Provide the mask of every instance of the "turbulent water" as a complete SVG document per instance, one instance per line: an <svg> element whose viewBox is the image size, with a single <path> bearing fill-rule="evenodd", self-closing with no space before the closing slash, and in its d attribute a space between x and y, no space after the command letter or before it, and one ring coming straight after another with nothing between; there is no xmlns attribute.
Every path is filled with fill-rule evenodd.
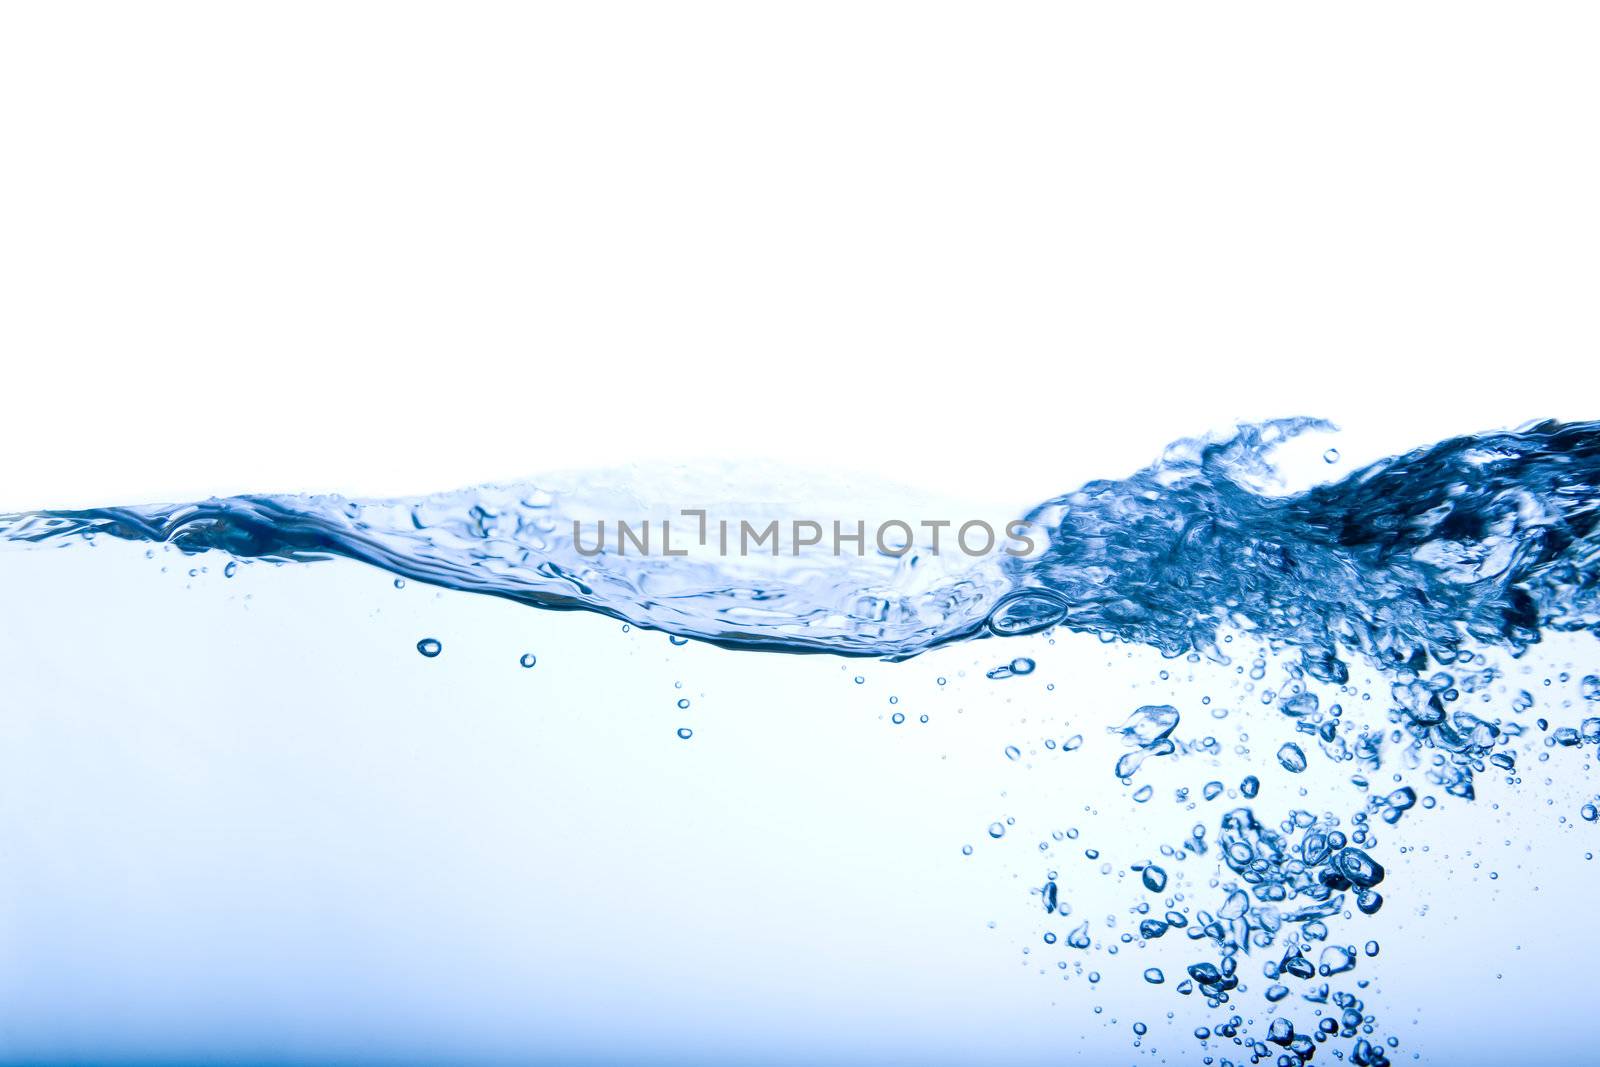
<svg viewBox="0 0 1600 1067"><path fill-rule="evenodd" d="M1265 809L1257 774L1226 775L1177 790L1181 805L1214 804L1182 842L1150 842L1151 860L1134 866L1132 925L1100 940L1072 912L1065 880L1051 868L1033 890L1051 951L1133 953L1182 940L1186 962L1176 974L1155 964L1134 973L1152 1000L1177 993L1205 1006L1211 1021L1193 1028L1194 1058L1210 1063L1304 1062L1325 1045L1354 1065L1383 1065L1402 1055L1399 1040L1367 999L1381 947L1360 931L1397 894L1381 832L1448 796L1470 802L1488 777L1514 788L1526 760L1591 759L1600 739L1600 669L1567 671L1543 684L1572 691L1558 718L1531 715L1537 701L1508 668L1547 635L1600 629L1600 423L1548 424L1455 438L1384 460L1299 493L1273 492L1273 449L1322 422L1300 418L1241 428L1230 436L1174 443L1157 462L1127 478L1099 480L1040 504L1025 517L1046 535L1033 553L954 559L917 552L733 557L702 553L680 558L584 550L573 523L651 511L630 494L590 486L494 486L412 500L354 500L328 496L242 496L191 503L0 516L0 540L44 547L109 537L280 562L344 557L443 588L491 594L540 608L596 611L631 624L728 647L902 659L957 641L1071 630L1156 649L1164 656L1228 673L1258 738L1269 738L1277 773L1314 780L1317 765L1337 769L1346 787ZM1189 727L1214 698L1196 693L1192 706L1138 704L1113 733L1122 751L1109 773L1149 801L1148 768L1198 755L1227 764L1227 746ZM1033 672L1034 661L1000 653L983 686ZM1169 887L1169 868L1213 862L1216 875ZM1079 736L1043 741L1049 752L1077 749ZM1571 814L1592 823L1600 814L1589 796ZM1101 975L1080 961L1061 961L1062 973ZM1077 837L1062 829L1041 852Z"/></svg>

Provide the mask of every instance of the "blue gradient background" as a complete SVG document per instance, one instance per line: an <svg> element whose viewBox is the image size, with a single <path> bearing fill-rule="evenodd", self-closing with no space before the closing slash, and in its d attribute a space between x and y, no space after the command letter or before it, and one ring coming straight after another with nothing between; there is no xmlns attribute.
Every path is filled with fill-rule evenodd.
<svg viewBox="0 0 1600 1067"><path fill-rule="evenodd" d="M671 646L663 635L412 585L356 564L246 565L224 578L225 557L106 544L0 554L5 715L0 718L0 1060L11 1063L894 1063L1199 1062L1193 1026L1225 1016L1138 977L1152 963L1177 973L1187 952L1171 942L1086 961L1105 976L1097 986L1060 973L1032 887L1057 866L1077 921L1122 915L1136 896L1125 868L1204 817L1171 802L1172 788L1259 771L1263 814L1317 801L1338 782L1272 772L1276 732L1243 757L1152 762L1156 801L1138 806L1110 771L1119 749L1103 729L1159 695L1184 709L1184 728L1229 740L1258 707L1209 724L1197 702L1220 676L1158 680L1172 660L1074 635L961 645L896 665ZM1573 821L1580 793L1597 787L1586 760L1528 768L1521 788L1486 780L1477 805L1454 802L1383 832L1389 906L1341 935L1383 942L1367 1003L1423 1062L1492 1063L1537 1049L1539 1063L1586 1062L1587 965L1600 942L1587 916L1593 826ZM994 683L982 672L1020 653L1038 657L1034 675ZM1080 732L1080 751L1046 753L1029 740ZM1083 833L1042 859L1038 843L1067 825ZM1588 653L1588 640L1547 645L1542 657ZM983 829L1008 815L1018 822L999 842ZM437 660L416 654L422 636L444 642ZM1131 1044L1135 1020L1151 1026L1140 1049ZM1260 1017L1254 994L1234 1009Z"/></svg>

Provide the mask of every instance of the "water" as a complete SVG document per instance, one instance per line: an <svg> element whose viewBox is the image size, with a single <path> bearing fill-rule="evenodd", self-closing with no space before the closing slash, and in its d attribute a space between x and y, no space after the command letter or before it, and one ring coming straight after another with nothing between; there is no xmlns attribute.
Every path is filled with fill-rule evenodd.
<svg viewBox="0 0 1600 1067"><path fill-rule="evenodd" d="M4 815L11 1059L401 1057L430 1049L458 1057L609 1061L1298 1062L1310 1052L1351 1062L1582 1062L1588 922L1600 709L1594 638L1600 618L1600 425L1546 425L1452 439L1295 492L1279 483L1274 450L1320 423L1289 419L1172 447L1149 469L1068 492L1031 510L1049 540L1028 558L584 555L572 519L672 513L665 490L570 479L391 502L279 495L0 518L8 621Z"/></svg>

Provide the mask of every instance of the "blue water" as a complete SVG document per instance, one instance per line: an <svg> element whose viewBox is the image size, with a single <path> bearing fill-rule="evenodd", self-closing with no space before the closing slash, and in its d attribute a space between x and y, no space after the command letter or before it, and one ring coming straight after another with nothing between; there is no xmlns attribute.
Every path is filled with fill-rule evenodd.
<svg viewBox="0 0 1600 1067"><path fill-rule="evenodd" d="M1031 555L651 556L579 551L572 521L671 514L702 502L683 488L575 476L405 500L263 496L0 517L8 602L14 711L4 845L37 865L8 891L13 956L33 964L8 992L21 1020L5 1051L14 1059L496 1059L563 1062L1253 1062L1584 1062L1567 1003L1582 984L1546 976L1592 947L1581 868L1592 858L1600 719L1600 424L1553 424L1459 437L1371 464L1294 492L1279 484L1275 450L1324 423L1296 418L1175 444L1149 468L1059 495L1025 514L1045 536ZM803 503L737 504L750 517L810 515ZM236 947L218 976L196 948L209 937ZM542 692L537 729L510 715L528 690ZM549 863L526 869L499 849L534 843ZM1021 964L1043 1004L988 968ZM67 1036L72 997L102 1022ZM637 1043L611 1031L608 1004L631 1020ZM1460 1003L1501 1005L1467 1025ZM248 932L263 909L274 949ZM232 812L215 827L196 808Z"/></svg>

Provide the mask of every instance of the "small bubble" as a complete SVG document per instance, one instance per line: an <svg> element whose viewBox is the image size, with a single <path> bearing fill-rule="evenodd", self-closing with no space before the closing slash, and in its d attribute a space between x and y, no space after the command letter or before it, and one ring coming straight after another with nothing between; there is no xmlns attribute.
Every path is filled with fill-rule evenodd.
<svg viewBox="0 0 1600 1067"><path fill-rule="evenodd" d="M685 727L680 727L676 732L678 737L685 740L690 739L693 735L692 729Z"/></svg>
<svg viewBox="0 0 1600 1067"><path fill-rule="evenodd" d="M998 839L1002 838L1006 832L1005 827L1001 822L997 821L990 824L988 828L988 832L991 838Z"/></svg>
<svg viewBox="0 0 1600 1067"><path fill-rule="evenodd" d="M1340 451L1336 448L1329 448L1323 454L1324 461L1329 464L1335 464L1340 458Z"/></svg>
<svg viewBox="0 0 1600 1067"><path fill-rule="evenodd" d="M418 652L425 657L430 658L438 657L442 650L442 644L437 639L431 638L424 638L417 643L416 647Z"/></svg>
<svg viewBox="0 0 1600 1067"><path fill-rule="evenodd" d="M687 709L690 705L691 701L687 698L680 698L677 702L677 707L680 709Z"/></svg>
<svg viewBox="0 0 1600 1067"><path fill-rule="evenodd" d="M1015 761L1019 759L1021 755L1020 749L1014 745L1005 747L1004 754L1008 760Z"/></svg>
<svg viewBox="0 0 1600 1067"><path fill-rule="evenodd" d="M1168 876L1164 869L1155 865L1146 865L1141 876L1144 886L1151 892L1159 893L1164 890L1168 881Z"/></svg>
<svg viewBox="0 0 1600 1067"><path fill-rule="evenodd" d="M236 574L238 567L237 561L230 561L223 569L223 573L226 578L231 578Z"/></svg>
<svg viewBox="0 0 1600 1067"><path fill-rule="evenodd" d="M396 578L393 582L394 588L399 589L405 588L406 584L405 580L402 578Z"/></svg>
<svg viewBox="0 0 1600 1067"><path fill-rule="evenodd" d="M972 855L974 851L973 846L968 844L962 846L962 854L968 856Z"/></svg>
<svg viewBox="0 0 1600 1067"><path fill-rule="evenodd" d="M905 714L901 712L895 712L891 717L891 721L896 725L905 723Z"/></svg>
<svg viewBox="0 0 1600 1067"><path fill-rule="evenodd" d="M534 667L537 661L535 654L529 652L522 654L519 660L520 665L524 668L530 668Z"/></svg>
<svg viewBox="0 0 1600 1067"><path fill-rule="evenodd" d="M683 646L688 644L688 638L675 635L669 635L669 643L675 646Z"/></svg>
<svg viewBox="0 0 1600 1067"><path fill-rule="evenodd" d="M1156 985L1162 984L1165 981L1164 974L1159 968L1152 967L1144 970L1144 978L1149 984Z"/></svg>

